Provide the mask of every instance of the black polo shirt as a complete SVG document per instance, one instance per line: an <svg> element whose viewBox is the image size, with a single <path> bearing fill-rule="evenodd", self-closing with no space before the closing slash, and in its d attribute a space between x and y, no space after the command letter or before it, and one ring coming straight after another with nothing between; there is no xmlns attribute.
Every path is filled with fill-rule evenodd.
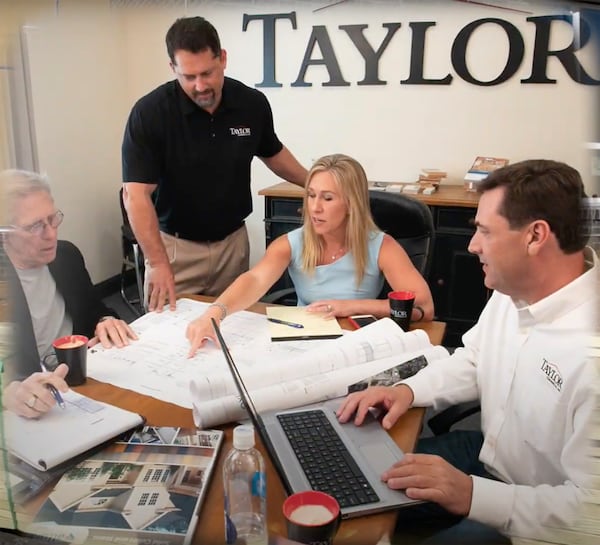
<svg viewBox="0 0 600 545"><path fill-rule="evenodd" d="M184 93L176 80L164 84L139 100L132 109L126 127L122 147L123 181L158 184L153 197L161 231L178 235L188 240L203 241L221 240L241 226L252 210L252 200L250 186L250 167L253 156L272 157L284 147L275 134L271 108L264 94L230 78L225 78L221 103L213 115L198 106Z"/></svg>

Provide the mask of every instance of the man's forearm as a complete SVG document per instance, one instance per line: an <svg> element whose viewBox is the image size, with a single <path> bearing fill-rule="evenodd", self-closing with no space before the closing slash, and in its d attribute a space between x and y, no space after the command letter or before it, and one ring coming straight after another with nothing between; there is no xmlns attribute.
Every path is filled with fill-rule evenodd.
<svg viewBox="0 0 600 545"><path fill-rule="evenodd" d="M169 261L165 249L164 245L160 236L157 216L149 196L134 197L130 194L125 198L125 203L130 223L137 240L141 247L144 255L152 267L161 264L168 264Z"/></svg>
<svg viewBox="0 0 600 545"><path fill-rule="evenodd" d="M307 174L307 170L301 165L290 151L284 146L279 153L272 157L262 159L268 168L278 176L294 184L304 187Z"/></svg>

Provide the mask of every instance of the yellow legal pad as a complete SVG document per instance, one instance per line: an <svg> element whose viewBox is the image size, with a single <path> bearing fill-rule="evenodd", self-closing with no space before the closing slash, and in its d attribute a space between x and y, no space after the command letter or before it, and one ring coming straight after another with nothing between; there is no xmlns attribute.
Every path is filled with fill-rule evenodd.
<svg viewBox="0 0 600 545"><path fill-rule="evenodd" d="M318 313L307 312L305 307L280 306L266 308L267 318L277 320L291 324L303 325L303 328L295 327L281 323L276 323L269 321L271 341L309 340L310 339L331 339L339 337L344 333L335 318L329 319L325 319L324 314Z"/></svg>

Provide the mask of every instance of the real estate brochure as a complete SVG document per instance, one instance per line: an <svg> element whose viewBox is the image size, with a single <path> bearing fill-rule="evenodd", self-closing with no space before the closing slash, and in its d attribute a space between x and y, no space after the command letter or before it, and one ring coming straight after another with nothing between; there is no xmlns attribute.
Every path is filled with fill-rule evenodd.
<svg viewBox="0 0 600 545"><path fill-rule="evenodd" d="M75 544L114 543L125 543L129 545L185 545L191 542L199 509L206 493L223 437L223 431L154 427L147 426L136 431L125 441L115 443L66 472L55 486L26 532L32 533Z"/></svg>

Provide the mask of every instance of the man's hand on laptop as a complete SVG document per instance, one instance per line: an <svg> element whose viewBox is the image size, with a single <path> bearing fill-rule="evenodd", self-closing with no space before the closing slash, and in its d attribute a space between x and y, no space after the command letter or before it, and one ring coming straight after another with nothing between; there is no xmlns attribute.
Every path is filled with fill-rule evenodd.
<svg viewBox="0 0 600 545"><path fill-rule="evenodd" d="M473 486L472 478L456 468L439 456L428 454L406 454L402 459L382 474L382 479L390 488L403 490L410 499L423 500L436 503L451 513L461 516L467 516L470 510L472 498Z"/></svg>
<svg viewBox="0 0 600 545"><path fill-rule="evenodd" d="M354 421L355 425L361 425L368 411L372 407L380 407L387 411L387 413L382 420L382 424L385 429L390 429L401 415L405 413L412 404L414 397L412 390L408 386L402 385L392 387L384 386L378 386L370 387L362 391L353 393L346 397L336 414L340 422L345 423L355 414Z"/></svg>

